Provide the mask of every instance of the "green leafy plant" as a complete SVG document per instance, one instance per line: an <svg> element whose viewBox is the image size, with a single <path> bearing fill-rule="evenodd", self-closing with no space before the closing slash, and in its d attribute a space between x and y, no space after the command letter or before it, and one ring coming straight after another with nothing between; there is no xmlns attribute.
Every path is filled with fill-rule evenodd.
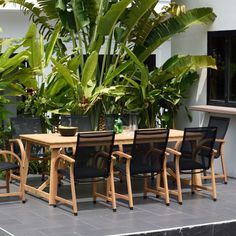
<svg viewBox="0 0 236 236"><path fill-rule="evenodd" d="M54 105L54 111L79 114L90 113L93 118L94 128L98 128L98 123L101 113L111 113L118 110L127 111L141 110L143 124L148 127L153 127L155 114L159 114L159 118L162 122L171 123L165 118L166 112L160 114L160 109L175 114L183 95L184 87L187 80L191 81L196 77L193 71L199 68L214 66L214 60L205 56L184 58L186 60L190 59L191 65L186 62L183 57L173 57L161 67L150 73L144 65L145 60L160 46L174 35L184 31L193 25L200 24L207 24L213 21L215 17L212 8L201 8L186 10L184 6L172 3L168 5L159 13L154 10L159 0L85 0L67 0L63 1L37 0L38 6L28 3L23 0L10 1L22 5L25 13L30 13L33 21L40 25L40 29L45 38L53 38L53 47L45 53L50 52L50 56L46 57L46 62L52 61L53 65L52 72L44 79L46 96ZM61 26L60 30L53 30L59 22ZM66 42L70 42L73 50L69 50ZM99 62L99 54L104 54L100 64ZM53 50L57 53L52 58ZM178 91L172 86L179 86ZM179 67L173 67L179 63ZM2 0L2 5L6 2ZM178 74L174 74L177 70ZM159 105L160 100L162 105Z"/></svg>

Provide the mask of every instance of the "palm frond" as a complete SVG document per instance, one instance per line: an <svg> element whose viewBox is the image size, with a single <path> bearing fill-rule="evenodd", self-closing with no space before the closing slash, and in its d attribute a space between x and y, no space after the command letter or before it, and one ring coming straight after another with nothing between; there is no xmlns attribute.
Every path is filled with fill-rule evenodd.
<svg viewBox="0 0 236 236"><path fill-rule="evenodd" d="M160 24L154 28L148 36L143 45L140 45L135 48L135 52L138 56L141 61L143 61L158 47L164 42L169 39L175 34L179 33L184 31L191 26L197 24L206 24L211 22L215 19L216 15L213 12L212 8L197 8L188 11L184 14L168 19Z"/></svg>
<svg viewBox="0 0 236 236"><path fill-rule="evenodd" d="M149 12L148 17L150 14L150 9L152 9L157 4L158 0L147 0L145 1L141 0L137 0L133 2L131 7L126 10L121 17L122 24L126 29L124 32L123 38L127 38L131 32L139 22L146 13L147 12Z"/></svg>

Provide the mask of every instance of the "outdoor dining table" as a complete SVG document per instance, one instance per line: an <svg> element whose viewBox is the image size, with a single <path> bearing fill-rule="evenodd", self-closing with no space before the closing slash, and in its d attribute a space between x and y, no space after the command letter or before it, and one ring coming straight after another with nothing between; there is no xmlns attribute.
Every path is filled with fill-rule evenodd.
<svg viewBox="0 0 236 236"><path fill-rule="evenodd" d="M60 149L63 148L75 148L77 140L77 136L62 136L58 133L52 133L48 134L24 134L20 135L21 140L25 143L24 173L23 176L25 188L26 191L34 194L47 200L51 206L55 204L53 197L55 189L55 178L56 178L54 169L55 167L55 161ZM36 144L47 147L51 150L50 176L50 177L37 188L29 185L27 183L28 170L31 146L32 144ZM134 136L134 131L124 131L123 133L115 135L115 140L114 144L118 145L119 149L123 150L123 145L128 144L132 144ZM168 142L177 142L182 140L184 131L178 130L170 129L169 137ZM45 189L49 184L49 192L46 192Z"/></svg>

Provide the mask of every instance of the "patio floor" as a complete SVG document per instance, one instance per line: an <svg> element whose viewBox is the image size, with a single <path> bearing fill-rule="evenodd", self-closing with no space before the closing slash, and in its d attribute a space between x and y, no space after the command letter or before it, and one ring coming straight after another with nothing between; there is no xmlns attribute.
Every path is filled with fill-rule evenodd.
<svg viewBox="0 0 236 236"><path fill-rule="evenodd" d="M134 210L129 210L126 202L118 201L117 212L113 212L109 204L99 200L96 205L92 203L91 194L91 184L81 184L77 186L78 193L78 216L74 216L71 212L71 208L66 206L60 205L55 208L47 204L47 202L32 195L26 194L27 202L23 204L15 198L7 199L0 198L0 228L0 235L33 236L61 236L82 235L86 236L115 235L215 235L236 235L236 179L230 179L227 185L221 183L217 183L217 188L218 198L216 202L212 200L209 194L199 190L196 194L192 195L189 188L184 189L182 206L177 203L176 199L171 197L170 207L166 206L161 198L150 197L143 199L141 192L143 182L139 179L134 179L133 183L134 199ZM69 186L65 182L61 188L62 194L67 194L69 190ZM125 189L125 184L117 181L116 188L122 191ZM37 183L39 178L34 176L30 181ZM101 183L100 188L105 187ZM12 188L16 187L13 183Z"/></svg>

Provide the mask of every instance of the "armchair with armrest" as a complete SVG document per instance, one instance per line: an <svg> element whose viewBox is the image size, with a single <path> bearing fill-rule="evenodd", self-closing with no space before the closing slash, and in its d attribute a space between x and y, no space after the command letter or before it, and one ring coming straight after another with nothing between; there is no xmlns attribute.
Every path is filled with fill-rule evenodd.
<svg viewBox="0 0 236 236"><path fill-rule="evenodd" d="M0 186L0 189L6 189L6 193L0 193L0 197L6 197L15 196L19 196L23 203L25 203L25 196L23 182L23 161L24 155L23 158L21 158L19 156L12 152L7 150L0 150L0 170L1 172L5 172L6 185L2 186ZM10 172L12 171L16 171L16 169L19 173L19 182L20 180L19 190L14 192L10 192Z"/></svg>
<svg viewBox="0 0 236 236"><path fill-rule="evenodd" d="M140 178L140 177L144 179L144 198L146 198L148 192L156 194L156 198L160 195L164 197L166 205L169 205L169 196L167 178L167 173L166 168L167 158L166 147L168 142L169 130L167 129L153 129L145 129L135 130L135 134L133 143L132 148L131 155L118 151L112 153L117 156L121 159L125 160L124 162L120 161L115 165L115 170L120 172L122 175L126 176L127 185L127 189L128 195L116 193L116 198L120 198L128 201L130 209L133 210L133 202L131 178L133 177ZM152 178L153 174L156 175L156 184L155 188L148 187L148 178ZM164 187L160 187L160 181L161 175L163 178Z"/></svg>
<svg viewBox="0 0 236 236"><path fill-rule="evenodd" d="M64 198L59 195L57 189L53 192L57 195L53 196L55 202L60 202L72 206L74 215L77 215L77 206L76 199L75 182L79 183L85 181L92 181L92 190L93 200L95 204L97 197L104 199L107 201L112 203L112 207L113 211L116 211L115 193L113 168L114 160L112 156L112 150L114 142L114 135L115 135L113 131L93 131L95 132L78 133L77 139L77 143L74 156L70 157L64 154L59 154L55 161L55 180L58 181L58 175L63 176L70 181L72 199L70 200ZM101 180L106 180L106 188L107 188L105 193L98 193L96 187L96 183ZM66 163L64 167L61 168L59 164L61 160ZM58 182L56 182L55 187L57 188Z"/></svg>
<svg viewBox="0 0 236 236"><path fill-rule="evenodd" d="M196 127L192 128L185 128L184 132L184 136L180 146L180 150L175 150L167 147L167 152L174 154L174 160L167 162L167 167L173 171L176 179L177 191L173 190L169 190L170 194L177 196L179 204L182 204L182 194L180 174L189 174L191 177L191 189L193 194L196 187L211 192L213 200L216 201L216 188L214 168L214 159L216 151L213 149L216 135L217 127ZM195 182L194 175L201 173L205 170L211 170L212 187L200 185Z"/></svg>
<svg viewBox="0 0 236 236"><path fill-rule="evenodd" d="M215 178L219 179L217 178L223 179L225 184L227 184L227 174L224 156L224 155L225 135L229 126L230 118L211 116L210 117L208 127L217 127L216 139L215 141L214 148L217 152L215 156L215 159L221 158L222 174L215 174ZM211 179L211 176L209 175L205 172L203 176L202 175L202 179Z"/></svg>

